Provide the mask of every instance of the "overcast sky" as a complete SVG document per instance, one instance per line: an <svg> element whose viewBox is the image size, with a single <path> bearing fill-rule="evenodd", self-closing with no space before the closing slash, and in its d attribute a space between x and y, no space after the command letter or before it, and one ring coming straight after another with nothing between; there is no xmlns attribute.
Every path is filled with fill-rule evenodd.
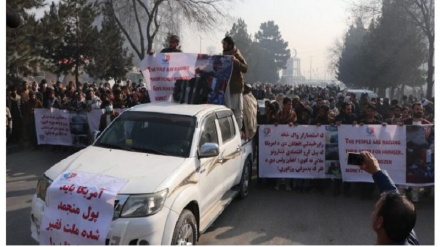
<svg viewBox="0 0 440 247"><path fill-rule="evenodd" d="M333 79L335 75L330 75L328 69L328 62L329 48L334 46L336 39L342 40L351 22L349 10L351 0L237 0L235 7L231 9L231 15L235 17L235 23L238 18L243 19L247 25L249 33L253 35L258 31L261 23L272 20L278 25L283 39L289 43L289 48L297 50L297 57L301 59L301 72L308 80L310 76L310 67L312 67L312 79ZM221 30L212 34L200 34L196 31L192 30L185 30L182 34L182 47L185 52L199 52L200 48L200 36L202 37L201 44L201 49L203 53L207 52L207 46L216 46L216 52L221 52L221 40L226 32L232 28L232 22Z"/></svg>
<svg viewBox="0 0 440 247"><path fill-rule="evenodd" d="M248 32L253 36L259 29L261 23L272 20L278 25L283 39L289 43L289 47L293 56L293 49L297 51L297 57L301 59L301 73L308 79L312 76L312 79L334 79L334 75L328 70L328 64L329 48L333 47L336 41L342 39L351 22L349 10L351 0L235 0L233 5L229 6L230 10L230 15L235 19L230 23L226 23L211 33L200 33L196 30L184 29L181 35L181 44L184 52L193 53L208 53L207 47L212 46L216 48L216 53L220 53L222 49L221 44L221 40L226 32L232 28L232 24L240 18L244 20L248 28ZM37 16L43 13L38 11ZM50 3L53 0L45 0Z"/></svg>

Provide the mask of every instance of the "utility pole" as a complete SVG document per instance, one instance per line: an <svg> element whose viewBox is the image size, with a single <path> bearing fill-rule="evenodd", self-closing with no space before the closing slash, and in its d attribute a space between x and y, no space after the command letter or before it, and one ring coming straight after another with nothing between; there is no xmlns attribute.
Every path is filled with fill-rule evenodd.
<svg viewBox="0 0 440 247"><path fill-rule="evenodd" d="M309 77L310 82L311 81L312 67L312 56L310 56L310 64Z"/></svg>

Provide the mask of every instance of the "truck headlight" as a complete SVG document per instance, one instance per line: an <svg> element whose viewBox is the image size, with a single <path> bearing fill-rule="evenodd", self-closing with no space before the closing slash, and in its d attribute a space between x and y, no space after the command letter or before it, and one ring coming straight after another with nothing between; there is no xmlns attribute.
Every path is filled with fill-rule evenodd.
<svg viewBox="0 0 440 247"><path fill-rule="evenodd" d="M168 193L168 188L159 192L153 194L131 195L128 198L123 207L120 217L143 217L154 214L160 211L164 203Z"/></svg>
<svg viewBox="0 0 440 247"><path fill-rule="evenodd" d="M43 199L41 200L45 201L46 195L46 193L48 188L52 182L49 178L44 175L42 175L38 180L37 184L36 193L37 197Z"/></svg>

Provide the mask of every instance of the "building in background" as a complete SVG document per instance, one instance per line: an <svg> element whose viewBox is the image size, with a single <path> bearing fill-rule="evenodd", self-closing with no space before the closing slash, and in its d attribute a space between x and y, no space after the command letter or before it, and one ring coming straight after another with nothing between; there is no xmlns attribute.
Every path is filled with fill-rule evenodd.
<svg viewBox="0 0 440 247"><path fill-rule="evenodd" d="M301 59L297 57L297 53L295 49L292 49L293 52L291 58L288 59L286 65L286 69L284 69L280 72L282 73L280 81L282 84L295 85L302 84L305 82L305 78L301 73Z"/></svg>

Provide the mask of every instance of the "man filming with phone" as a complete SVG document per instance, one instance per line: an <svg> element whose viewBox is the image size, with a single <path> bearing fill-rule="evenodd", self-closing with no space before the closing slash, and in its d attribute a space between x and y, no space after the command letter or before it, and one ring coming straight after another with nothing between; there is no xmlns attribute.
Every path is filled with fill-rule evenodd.
<svg viewBox="0 0 440 247"><path fill-rule="evenodd" d="M375 184L377 185L381 195L380 199L376 203L374 209L371 215L372 223L372 227L376 234L376 244L379 245L398 244L407 245L419 245L417 237L413 229L416 222L416 212L415 207L411 201L407 199L405 195L400 195L396 186L385 170L381 170L377 159L370 152L364 151L360 154L362 158L359 163L359 167L363 170L371 174Z"/></svg>

